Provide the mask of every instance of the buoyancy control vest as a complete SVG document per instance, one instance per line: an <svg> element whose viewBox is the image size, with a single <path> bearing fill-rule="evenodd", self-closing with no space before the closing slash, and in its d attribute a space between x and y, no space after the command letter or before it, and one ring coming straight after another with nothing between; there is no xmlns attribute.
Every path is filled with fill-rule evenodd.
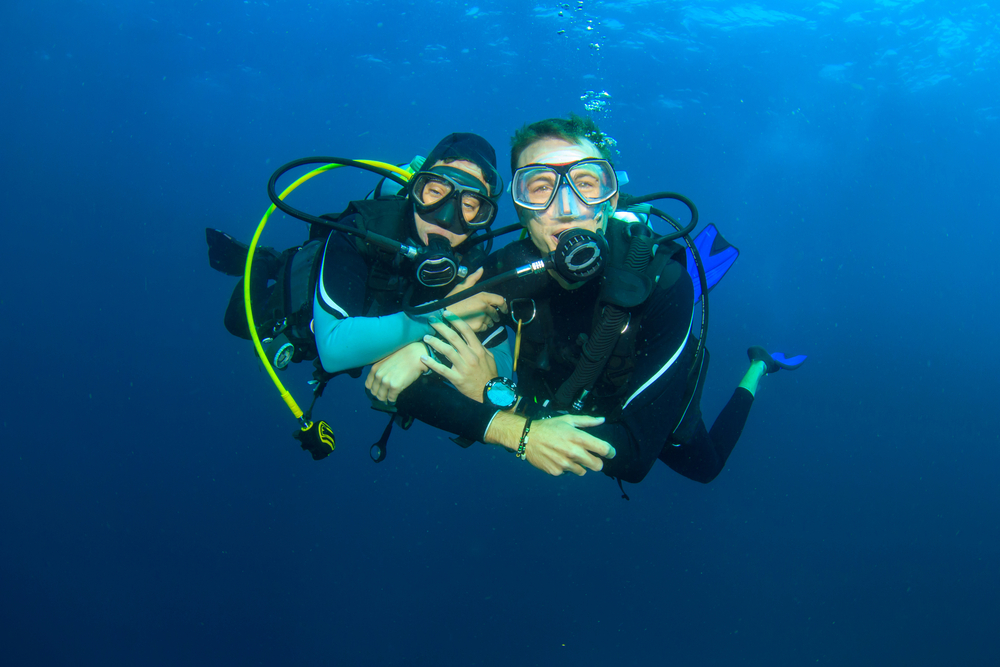
<svg viewBox="0 0 1000 667"><path fill-rule="evenodd" d="M671 242L658 246L641 269L629 265L628 258L633 236L645 224L625 222L612 217L605 231L610 253L607 265L601 277L574 290L565 290L546 274L511 282L505 291L510 310L508 325L516 330L521 319L522 333L518 366L519 391L535 406L547 403L550 410L600 415L613 420L620 414L628 384L635 366L636 335L654 288L669 289L679 280L691 280L685 268L685 250L679 244ZM583 400L559 400L560 393L566 396L565 383L585 361L589 343L608 307L617 307L624 311L617 337L610 341L611 348L598 375L586 389ZM684 356L690 369L686 393L672 423L679 427L698 389L707 363L707 351L702 360L693 360L695 336L685 346ZM492 264L498 267L516 266L532 259L538 253L529 239L511 244L500 250ZM557 328L555 322L566 324Z"/></svg>
<svg viewBox="0 0 1000 667"><path fill-rule="evenodd" d="M356 236L351 236L349 240L364 259L368 269L363 311L365 315L384 315L401 311L403 297L413 282L404 269L401 256ZM383 199L351 201L346 210L337 216L321 216L332 221L353 225L361 232L371 231L401 242L406 241L411 234L412 222L412 205L405 197L392 197ZM324 234L322 229L316 229L320 225L314 225L310 232L322 234L325 240L329 233Z"/></svg>
<svg viewBox="0 0 1000 667"><path fill-rule="evenodd" d="M258 248L253 260L251 294L258 335L265 346L283 336L294 350L289 362L314 361L318 354L311 326L314 294L319 280L323 255L331 229L315 223L311 224L307 242L279 253L272 248ZM415 298L430 300L444 295L448 288L433 289L417 285L401 262L401 257L359 237L349 236L350 241L368 266L363 314L369 316L386 315L401 311L404 297L410 292L416 292ZM402 242L412 234L412 204L404 197L389 197L382 199L352 201L342 213L320 216L330 221L354 225L362 232L369 231ZM240 277L226 310L225 326L234 336L251 340L244 311L243 268L248 247L221 231L209 229L206 232L210 250L210 264L219 271Z"/></svg>

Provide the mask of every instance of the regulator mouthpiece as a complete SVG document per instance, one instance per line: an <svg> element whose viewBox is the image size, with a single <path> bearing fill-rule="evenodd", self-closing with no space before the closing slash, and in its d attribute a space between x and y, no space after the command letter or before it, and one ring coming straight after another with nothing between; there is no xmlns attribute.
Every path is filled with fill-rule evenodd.
<svg viewBox="0 0 1000 667"><path fill-rule="evenodd" d="M421 284L428 287L440 287L450 284L461 274L463 267L459 267L450 243L445 237L434 234L429 234L427 247L421 249L417 258L416 277Z"/></svg>
<svg viewBox="0 0 1000 667"><path fill-rule="evenodd" d="M601 234L580 228L571 228L562 232L559 236L556 250L549 255L556 272L568 282L584 282L602 272L609 250L607 242Z"/></svg>

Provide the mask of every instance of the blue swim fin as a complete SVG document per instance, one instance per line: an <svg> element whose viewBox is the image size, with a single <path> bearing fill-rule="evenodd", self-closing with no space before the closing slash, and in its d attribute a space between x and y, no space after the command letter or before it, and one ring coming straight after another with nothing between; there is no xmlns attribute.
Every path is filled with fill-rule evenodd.
<svg viewBox="0 0 1000 667"><path fill-rule="evenodd" d="M747 352L748 356L751 361L764 361L767 374L776 372L779 370L795 370L801 366L808 357L805 355L798 355L787 359L783 353L768 353L764 348L757 346L749 347Z"/></svg>
<svg viewBox="0 0 1000 667"><path fill-rule="evenodd" d="M739 250L728 243L718 231L714 224L710 224L694 238L694 244L698 251L706 273L707 284L709 292L720 281L739 256ZM701 296L701 283L698 273L697 266L690 248L686 250L686 264L687 270L692 279L694 287L694 302L697 303Z"/></svg>

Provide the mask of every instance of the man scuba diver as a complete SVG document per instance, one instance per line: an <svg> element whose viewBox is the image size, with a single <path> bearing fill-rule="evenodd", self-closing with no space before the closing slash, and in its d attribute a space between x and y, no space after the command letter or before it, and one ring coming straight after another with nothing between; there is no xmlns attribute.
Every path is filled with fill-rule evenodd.
<svg viewBox="0 0 1000 667"><path fill-rule="evenodd" d="M719 474L740 436L761 378L780 369L796 369L806 357L788 359L755 346L748 350L751 366L710 430L702 422L699 400L709 360L703 337L707 326L707 306L703 306L701 335L697 330L697 304L725 272L739 254L711 226L692 243L687 235L697 224L696 208L680 195L666 195L689 204L692 222L676 234L658 237L633 213L615 213L619 201L618 182L603 136L593 121L573 116L569 120L551 119L525 126L513 137L511 190L520 221L530 238L506 246L489 258L487 274L529 276L494 285L501 275L483 282L505 297L510 311L504 323L518 331L514 357L518 384L500 377L483 386L482 410L471 399L463 410L467 422L449 425L464 437L500 445L552 475L600 470L619 481L640 482L658 459L686 477L707 484ZM426 339L440 355L449 359L476 351L479 342L471 335L439 329L440 339ZM446 377L450 369L425 356L422 363ZM490 393L501 383L508 388L503 402L491 401ZM409 388L399 395L400 405L413 403ZM649 206L635 210L666 216ZM688 238L688 249L671 241Z"/></svg>
<svg viewBox="0 0 1000 667"><path fill-rule="evenodd" d="M273 203L286 212L310 222L310 238L305 244L279 253L269 248L257 248L245 275L248 247L217 230L207 230L211 266L225 273L250 277L247 291L242 279L233 294L224 321L232 334L251 339L243 294L250 294L254 323L268 367L283 369L291 362L316 360L313 405L332 376L345 371L358 378L361 367L375 363L434 330L431 323L445 317L462 321L470 329L485 330L495 324L507 307L502 298L485 291L452 304L449 309L411 318L402 311L404 303L421 304L472 286L480 278L486 252L478 245L496 218L498 200L503 188L492 146L482 136L458 132L441 140L406 183L401 194L384 196L381 182L374 198L352 202L342 214L315 218L288 207L273 191L276 179L295 165L327 161L322 159L303 159L277 170L268 187ZM408 366L404 374L391 364L384 369L378 364L368 378L367 386L382 409L394 412L395 384L406 378L406 385L427 368ZM480 356L486 372L510 374L510 357L503 329L495 330L484 345L497 351L497 361L489 351ZM295 435L317 460L333 450L332 435L328 443ZM381 461L391 423L371 453ZM302 434L310 430L312 407L295 415L303 422ZM274 379L287 403L287 391ZM426 355L428 348L421 343L419 352ZM349 160L338 163L364 166Z"/></svg>

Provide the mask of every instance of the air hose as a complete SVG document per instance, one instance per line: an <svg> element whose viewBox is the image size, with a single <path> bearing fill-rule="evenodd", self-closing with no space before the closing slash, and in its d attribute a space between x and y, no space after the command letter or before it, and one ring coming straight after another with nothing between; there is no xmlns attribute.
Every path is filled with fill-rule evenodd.
<svg viewBox="0 0 1000 667"><path fill-rule="evenodd" d="M335 447L335 441L332 429L323 421L314 422L304 418L304 413L279 379L264 350L258 334L252 311L251 286L250 275L257 245L265 226L273 212L279 207L277 203L272 203L260 221L249 245L243 278L245 311L250 335L257 354L264 364L265 369L286 405L300 423L300 431L295 434L296 439L300 440L303 449L310 451L314 459L319 460L333 451ZM332 163L336 158L308 159L324 162L323 166L315 169L300 177L283 191L280 196L274 195L271 201L283 203L285 198L300 185L321 173L348 164L352 166L363 165L377 173L394 172L404 179L409 178L410 173L394 165L372 161L356 161L342 160L338 163ZM292 167L285 165L274 175L269 183L269 194L273 192L273 187L277 177ZM310 163L306 161L295 161L299 164ZM329 221L321 221L325 224L329 225Z"/></svg>

